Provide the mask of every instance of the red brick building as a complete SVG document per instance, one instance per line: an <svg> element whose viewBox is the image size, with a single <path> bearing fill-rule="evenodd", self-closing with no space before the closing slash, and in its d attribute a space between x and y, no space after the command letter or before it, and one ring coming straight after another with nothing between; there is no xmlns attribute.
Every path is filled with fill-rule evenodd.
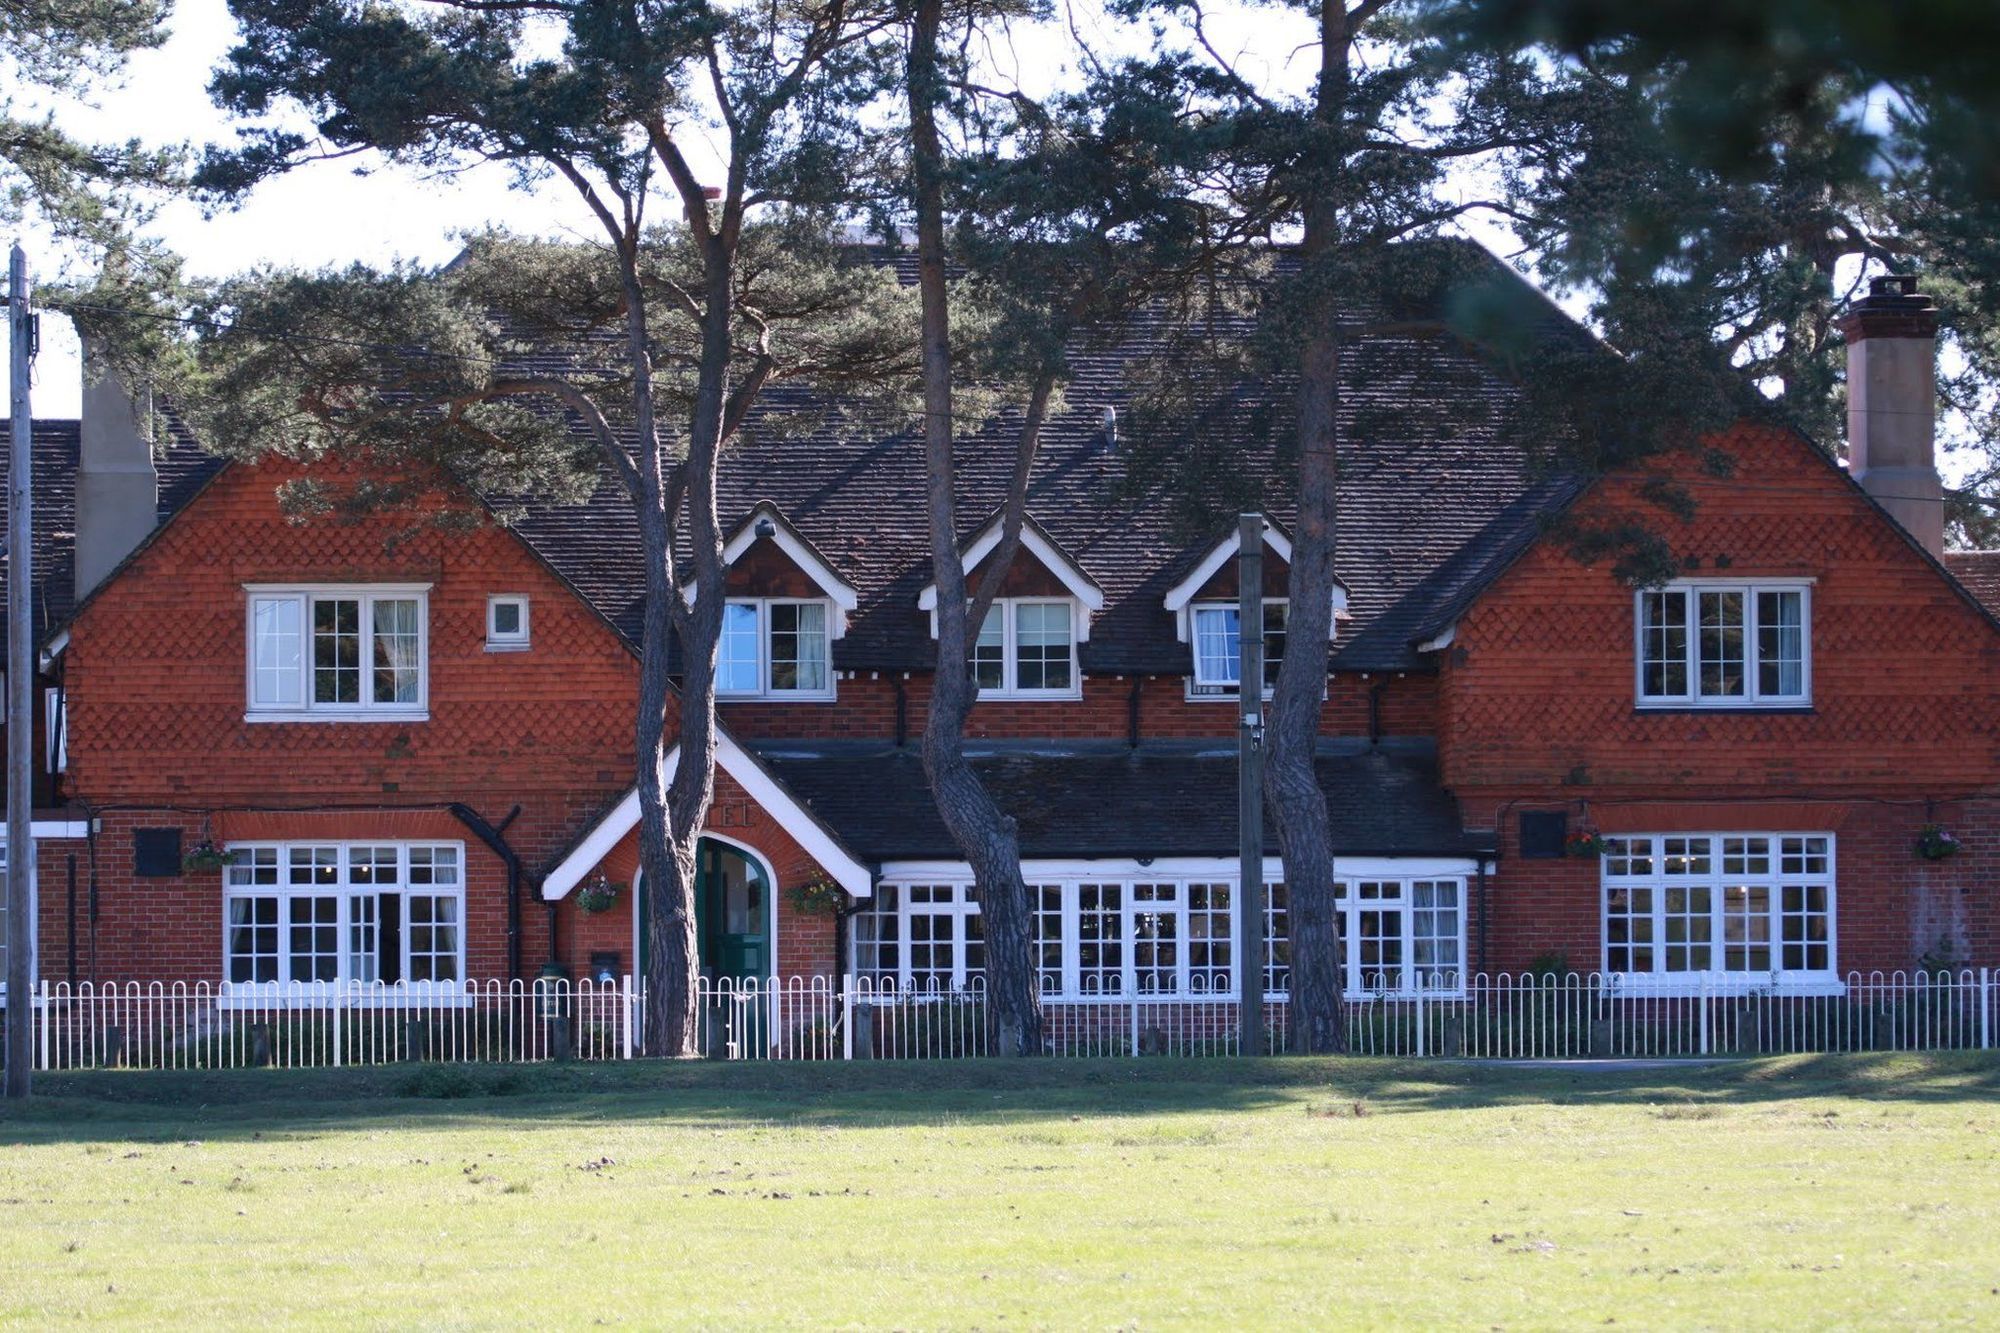
<svg viewBox="0 0 2000 1333"><path fill-rule="evenodd" d="M1630 986L1836 993L1849 972L1995 961L2000 952L2000 623L2000 562L1943 552L1927 417L1934 310L1886 286L1853 315L1854 471L1787 428L1746 422L1713 441L1732 469L1674 456L1593 483L1539 472L1504 428L1519 389L1469 343L1387 337L1360 347L1343 470L1341 576L1319 765L1332 813L1352 988L1451 990L1469 973L1543 967L1616 974ZM183 438L149 462L112 394L93 392L84 424L43 430L49 761L38 869L41 975L54 980L447 981L635 970L632 717L640 588L637 538L613 484L584 505L536 508L515 525L411 532L404 520L291 523L273 494L291 465L219 465ZM1086 354L1031 487L1029 538L980 641L974 760L1019 825L1050 995L1229 993L1236 878L1234 524L1193 531L1103 423L1126 395L1117 351ZM982 965L978 905L915 758L934 652L917 440L749 435L722 477L730 599L719 680L724 737L701 886L703 966L722 975L870 974L916 985L962 980ZM1576 560L1545 526L1563 512L1663 523L1684 576L1643 590ZM1282 466L1247 439L1238 458L1267 509L1266 647L1283 653L1288 504ZM998 437L966 467L967 513L998 500L1007 454ZM1285 985L1284 873L1270 843L1271 984ZM1640 499L1651 472L1681 481L1699 502L1683 521ZM1955 856L1918 854L1930 825L1959 841ZM991 545L983 528L966 535L970 565Z"/></svg>

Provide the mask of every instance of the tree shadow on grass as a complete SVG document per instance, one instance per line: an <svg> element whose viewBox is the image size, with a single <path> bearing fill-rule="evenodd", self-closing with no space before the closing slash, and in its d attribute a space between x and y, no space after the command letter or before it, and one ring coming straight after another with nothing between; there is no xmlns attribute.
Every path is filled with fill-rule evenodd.
<svg viewBox="0 0 2000 1333"><path fill-rule="evenodd" d="M1542 1065L1348 1058L1068 1060L729 1064L643 1061L594 1065L407 1065L337 1070L253 1070L182 1073L100 1071L42 1075L28 1107L0 1110L0 1144L300 1135L394 1128L606 1126L610 1125L886 1127L1266 1111L1363 1105L1370 1114L1398 1114L1532 1105L1720 1107L1828 1098L1867 1102L2000 1106L2000 1057L1987 1052L1931 1055L1832 1055L1635 1066L1584 1062Z"/></svg>

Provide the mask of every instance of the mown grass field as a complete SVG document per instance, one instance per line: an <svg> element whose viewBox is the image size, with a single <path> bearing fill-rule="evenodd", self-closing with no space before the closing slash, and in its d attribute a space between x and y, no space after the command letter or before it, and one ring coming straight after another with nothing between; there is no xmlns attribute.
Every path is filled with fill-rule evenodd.
<svg viewBox="0 0 2000 1333"><path fill-rule="evenodd" d="M670 1065L47 1076L27 1113L0 1113L0 1321L33 1327L91 1321L187 1327L299 1324L353 1327L639 1326L1148 1327L1168 1326L1773 1327L2000 1324L2000 1062L1990 1057L1823 1057L1645 1070L1521 1069L1350 1060L769 1066Z"/></svg>

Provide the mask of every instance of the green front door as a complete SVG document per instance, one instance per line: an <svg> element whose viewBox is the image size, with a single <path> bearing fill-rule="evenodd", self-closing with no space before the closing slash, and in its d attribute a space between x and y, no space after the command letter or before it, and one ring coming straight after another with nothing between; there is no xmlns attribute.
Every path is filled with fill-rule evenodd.
<svg viewBox="0 0 2000 1333"><path fill-rule="evenodd" d="M696 932L701 974L707 979L762 980L770 976L771 952L768 879L758 862L732 845L704 838L697 850ZM644 975L648 950L645 894L641 893L634 899L636 972Z"/></svg>
<svg viewBox="0 0 2000 1333"><path fill-rule="evenodd" d="M735 847L706 838L699 844L697 863L697 933L703 975L713 978L762 980L770 975L769 883L759 863Z"/></svg>

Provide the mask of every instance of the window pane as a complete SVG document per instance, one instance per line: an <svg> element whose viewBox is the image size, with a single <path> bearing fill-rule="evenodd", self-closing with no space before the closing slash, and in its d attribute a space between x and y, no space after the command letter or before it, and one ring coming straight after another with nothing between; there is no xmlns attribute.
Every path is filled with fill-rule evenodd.
<svg viewBox="0 0 2000 1333"><path fill-rule="evenodd" d="M1204 607L1194 611L1195 664L1197 684L1235 687L1237 683L1240 651L1236 608Z"/></svg>
<svg viewBox="0 0 2000 1333"><path fill-rule="evenodd" d="M1264 685L1266 689L1274 689L1285 649L1288 620L1288 602L1274 601L1263 604L1264 659L1263 664Z"/></svg>
<svg viewBox="0 0 2000 1333"><path fill-rule="evenodd" d="M954 915L950 905L950 890L943 886L913 886L909 893L910 901L908 921L910 983L920 988L943 989L950 987L953 969L954 933Z"/></svg>
<svg viewBox="0 0 2000 1333"><path fill-rule="evenodd" d="M251 703L258 707L297 707L301 705L301 661L302 647L301 602L295 597L255 598L253 610L254 662Z"/></svg>
<svg viewBox="0 0 2000 1333"><path fill-rule="evenodd" d="M1460 984L1462 959L1460 906L1461 888L1457 881L1421 881L1412 885L1411 941L1416 984L1425 989L1453 988Z"/></svg>
<svg viewBox="0 0 2000 1333"><path fill-rule="evenodd" d="M1225 883L1196 883L1186 886L1188 991L1192 994L1226 994L1233 989L1232 971L1233 941L1232 885Z"/></svg>
<svg viewBox="0 0 2000 1333"><path fill-rule="evenodd" d="M1178 886L1170 884L1136 884L1131 891L1133 908L1130 926L1135 988L1139 994L1176 994L1179 990L1180 904Z"/></svg>
<svg viewBox="0 0 2000 1333"><path fill-rule="evenodd" d="M1831 944L1830 911L1832 889L1826 885L1796 885L1784 887L1781 894L1781 966L1788 971L1828 971L1831 967Z"/></svg>
<svg viewBox="0 0 2000 1333"><path fill-rule="evenodd" d="M1266 988L1269 993L1288 993L1290 980L1290 957L1288 891L1285 882L1272 882L1265 885L1265 914Z"/></svg>
<svg viewBox="0 0 2000 1333"><path fill-rule="evenodd" d="M1723 918L1723 969L1732 972L1766 972L1771 970L1771 896L1769 887L1761 885L1738 885L1725 888L1722 894Z"/></svg>
<svg viewBox="0 0 2000 1333"><path fill-rule="evenodd" d="M312 601L313 633L313 702L321 704L355 704L361 702L361 604L358 599L320 598Z"/></svg>
<svg viewBox="0 0 2000 1333"><path fill-rule="evenodd" d="M228 904L228 978L235 983L274 982L278 979L279 937L279 899L274 896L231 898Z"/></svg>
<svg viewBox="0 0 2000 1333"><path fill-rule="evenodd" d="M861 975L883 983L894 983L900 980L900 918L898 912L898 889L891 884L878 887L869 908L855 918L856 966Z"/></svg>
<svg viewBox="0 0 2000 1333"><path fill-rule="evenodd" d="M1679 590L1658 590L1642 593L1641 600L1642 697L1684 697L1688 694L1687 592Z"/></svg>
<svg viewBox="0 0 2000 1333"><path fill-rule="evenodd" d="M340 978L339 898L332 896L292 897L288 903L289 949L289 979L296 982L331 982Z"/></svg>
<svg viewBox="0 0 2000 1333"><path fill-rule="evenodd" d="M1005 611L1002 605L996 604L991 607L976 639L973 656L974 675L980 689L998 690L1005 687L1004 663L1005 649Z"/></svg>
<svg viewBox="0 0 2000 1333"><path fill-rule="evenodd" d="M378 909L381 900L374 894L351 895L348 902L349 944L348 977L356 982L373 983L379 979L379 954Z"/></svg>
<svg viewBox="0 0 2000 1333"><path fill-rule="evenodd" d="M771 690L778 691L820 692L826 690L828 675L828 644L826 628L826 606L822 603L778 603L770 605L771 629Z"/></svg>
<svg viewBox="0 0 2000 1333"><path fill-rule="evenodd" d="M716 681L716 690L728 693L756 693L760 690L758 612L755 604L731 602L725 606L719 645Z"/></svg>
<svg viewBox="0 0 2000 1333"><path fill-rule="evenodd" d="M1800 590L1761 591L1757 594L1758 692L1767 697L1802 697L1804 693L1804 661L1803 594Z"/></svg>
<svg viewBox="0 0 2000 1333"><path fill-rule="evenodd" d="M1063 950L1063 891L1060 885L1030 886L1037 906L1033 921L1040 990L1045 995L1057 994L1062 990Z"/></svg>
<svg viewBox="0 0 2000 1333"><path fill-rule="evenodd" d="M412 598L381 598L372 601L373 659L373 702L381 704L417 704L420 699L420 656L419 603Z"/></svg>
<svg viewBox="0 0 2000 1333"><path fill-rule="evenodd" d="M1746 694L1744 626L1744 593L1738 589L1699 592L1700 636L1700 694L1705 697L1740 697Z"/></svg>
<svg viewBox="0 0 2000 1333"><path fill-rule="evenodd" d="M1026 603L1016 605L1017 688L1023 690L1067 690L1072 684L1069 617L1069 606L1063 603Z"/></svg>
<svg viewBox="0 0 2000 1333"><path fill-rule="evenodd" d="M414 982L452 982L458 980L459 918L460 901L456 895L411 894L407 899L409 918L407 937L409 957L408 978Z"/></svg>
<svg viewBox="0 0 2000 1333"><path fill-rule="evenodd" d="M1080 991L1085 994L1119 994L1123 992L1123 887L1118 884L1087 884L1079 886L1078 949Z"/></svg>

